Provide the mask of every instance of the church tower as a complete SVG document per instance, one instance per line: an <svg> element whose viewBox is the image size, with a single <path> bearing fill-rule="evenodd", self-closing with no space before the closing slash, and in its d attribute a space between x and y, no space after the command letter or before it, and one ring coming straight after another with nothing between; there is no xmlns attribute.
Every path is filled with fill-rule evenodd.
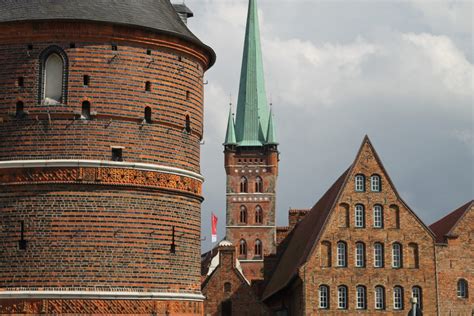
<svg viewBox="0 0 474 316"><path fill-rule="evenodd" d="M276 183L278 172L278 144L276 140L272 114L267 103L259 30L258 16L256 0L250 0L249 5L242 63L236 121L230 109L225 142L225 166L227 177L226 238L236 246L238 257L245 275L250 280L263 279L263 260L264 256L275 253L276 246L275 199Z"/></svg>

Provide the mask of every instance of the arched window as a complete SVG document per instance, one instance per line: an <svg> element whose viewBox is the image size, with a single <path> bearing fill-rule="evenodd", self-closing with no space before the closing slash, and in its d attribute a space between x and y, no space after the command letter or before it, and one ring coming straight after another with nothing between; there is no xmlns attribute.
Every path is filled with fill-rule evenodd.
<svg viewBox="0 0 474 316"><path fill-rule="evenodd" d="M264 192L263 191L263 181L261 177L257 176L255 182L255 192L260 193Z"/></svg>
<svg viewBox="0 0 474 316"><path fill-rule="evenodd" d="M375 302L375 309L377 310L381 310L385 309L385 290L383 286L376 286L375 289L375 293L374 298Z"/></svg>
<svg viewBox="0 0 474 316"><path fill-rule="evenodd" d="M402 248L401 244L397 243L394 243L392 246L392 267L395 268L401 268L402 266Z"/></svg>
<svg viewBox="0 0 474 316"><path fill-rule="evenodd" d="M366 290L365 286L362 286L360 285L356 287L356 309L365 309L367 308L366 299Z"/></svg>
<svg viewBox="0 0 474 316"><path fill-rule="evenodd" d="M259 224L263 223L263 211L262 209L258 204L255 209L255 223Z"/></svg>
<svg viewBox="0 0 474 316"><path fill-rule="evenodd" d="M365 213L364 206L361 204L357 204L355 207L355 227L359 228L363 228L365 225Z"/></svg>
<svg viewBox="0 0 474 316"><path fill-rule="evenodd" d="M359 174L355 176L355 191L358 192L364 192L365 190L365 176L361 174Z"/></svg>
<svg viewBox="0 0 474 316"><path fill-rule="evenodd" d="M66 103L67 79L67 71L68 63L67 56L60 46L50 46L43 51L40 55L40 70L39 85L40 89L39 98L41 103L48 104Z"/></svg>
<svg viewBox="0 0 474 316"><path fill-rule="evenodd" d="M399 207L396 205L390 205L390 215L392 224L391 227L399 229L400 227L400 216Z"/></svg>
<svg viewBox="0 0 474 316"><path fill-rule="evenodd" d="M86 101L83 101L82 104L81 115L81 119L86 120L90 120L91 116L91 107L90 102Z"/></svg>
<svg viewBox="0 0 474 316"><path fill-rule="evenodd" d="M258 257L262 257L262 243L258 238L255 242L255 256Z"/></svg>
<svg viewBox="0 0 474 316"><path fill-rule="evenodd" d="M231 289L232 287L230 282L225 282L224 285L224 293L230 293L231 291Z"/></svg>
<svg viewBox="0 0 474 316"><path fill-rule="evenodd" d="M185 120L185 130L188 134L191 133L192 129L191 131L191 127L190 116L188 115L186 115Z"/></svg>
<svg viewBox="0 0 474 316"><path fill-rule="evenodd" d="M419 262L418 245L415 243L409 243L408 248L408 267L413 268L418 268L419 266Z"/></svg>
<svg viewBox="0 0 474 316"><path fill-rule="evenodd" d="M348 307L348 301L347 286L343 285L342 285L338 287L338 308L341 309L347 309Z"/></svg>
<svg viewBox="0 0 474 316"><path fill-rule="evenodd" d="M329 287L326 285L323 285L319 286L319 308L322 309L328 309L329 307Z"/></svg>
<svg viewBox="0 0 474 316"><path fill-rule="evenodd" d="M457 296L460 298L468 298L469 293L467 292L469 291L468 286L468 282L464 279L459 279L457 283Z"/></svg>
<svg viewBox="0 0 474 316"><path fill-rule="evenodd" d="M247 208L243 205L241 206L240 207L240 223L247 223Z"/></svg>
<svg viewBox="0 0 474 316"><path fill-rule="evenodd" d="M421 287L417 286L413 286L412 289L412 298L416 298L417 300L417 305L421 311L422 308L423 310L422 299L422 291Z"/></svg>
<svg viewBox="0 0 474 316"><path fill-rule="evenodd" d="M24 109L24 103L22 101L18 101L16 104L16 110L15 117L18 118L23 118L25 114Z"/></svg>
<svg viewBox="0 0 474 316"><path fill-rule="evenodd" d="M342 203L341 205L340 203L339 211L340 227L343 227L348 228L350 224L350 209L348 204L344 203Z"/></svg>
<svg viewBox="0 0 474 316"><path fill-rule="evenodd" d="M398 310L402 310L404 302L403 301L403 288L400 286L395 286L393 292L393 309Z"/></svg>
<svg viewBox="0 0 474 316"><path fill-rule="evenodd" d="M373 208L373 227L376 228L383 228L383 209L381 205L375 205Z"/></svg>
<svg viewBox="0 0 474 316"><path fill-rule="evenodd" d="M358 267L365 267L365 244L362 242L357 242L355 245L355 266Z"/></svg>
<svg viewBox="0 0 474 316"><path fill-rule="evenodd" d="M148 105L146 108L145 106L144 114L144 118L145 122L149 124L152 123L152 111L150 107Z"/></svg>
<svg viewBox="0 0 474 316"><path fill-rule="evenodd" d="M247 193L248 191L248 181L246 177L242 177L240 181L240 192L243 193Z"/></svg>
<svg viewBox="0 0 474 316"><path fill-rule="evenodd" d="M341 241L337 243L337 266L342 267L346 267L347 265L347 254L346 243Z"/></svg>
<svg viewBox="0 0 474 316"><path fill-rule="evenodd" d="M243 239L241 239L239 245L239 255L242 256L247 256L247 244L245 240Z"/></svg>
<svg viewBox="0 0 474 316"><path fill-rule="evenodd" d="M383 244L378 242L374 244L374 267L380 268L384 266L384 255Z"/></svg>
<svg viewBox="0 0 474 316"><path fill-rule="evenodd" d="M332 253L331 248L331 242L327 241L322 241L321 246L321 267L331 267L331 257Z"/></svg>
<svg viewBox="0 0 474 316"><path fill-rule="evenodd" d="M374 192L380 192L381 190L381 179L379 175L373 175L370 177L371 191Z"/></svg>

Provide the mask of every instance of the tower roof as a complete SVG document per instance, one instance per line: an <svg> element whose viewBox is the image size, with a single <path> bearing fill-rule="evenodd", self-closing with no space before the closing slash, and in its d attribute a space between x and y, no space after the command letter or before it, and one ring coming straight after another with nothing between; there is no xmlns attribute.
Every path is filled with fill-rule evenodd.
<svg viewBox="0 0 474 316"><path fill-rule="evenodd" d="M232 109L230 107L229 112L228 122L225 140L224 145L237 145L235 130L234 121L232 113Z"/></svg>
<svg viewBox="0 0 474 316"><path fill-rule="evenodd" d="M236 138L239 146L261 146L266 143L269 118L269 111L266 97L263 66L260 38L259 24L256 0L249 0L247 22L241 71L239 91L237 108L236 129Z"/></svg>
<svg viewBox="0 0 474 316"><path fill-rule="evenodd" d="M213 50L201 42L186 26L179 17L169 0L143 0L137 1L119 0L12 0L0 1L0 23L6 22L59 20L64 21L89 21L110 23L140 27L175 36L191 42L201 47L209 53L212 65L215 59L215 54Z"/></svg>
<svg viewBox="0 0 474 316"><path fill-rule="evenodd" d="M278 143L276 139L276 137L273 115L273 113L270 109L270 112L268 122L268 127L267 132L266 143L270 145L278 145Z"/></svg>

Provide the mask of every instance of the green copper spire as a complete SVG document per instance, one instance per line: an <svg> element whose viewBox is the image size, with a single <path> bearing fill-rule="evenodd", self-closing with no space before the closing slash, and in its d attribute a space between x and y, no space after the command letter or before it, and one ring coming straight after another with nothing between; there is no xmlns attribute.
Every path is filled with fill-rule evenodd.
<svg viewBox="0 0 474 316"><path fill-rule="evenodd" d="M271 110L270 109L270 114L269 114L267 135L266 140L266 144L271 145L278 145L278 143L276 139L276 135L275 130L273 119L273 114Z"/></svg>
<svg viewBox="0 0 474 316"><path fill-rule="evenodd" d="M269 113L265 89L263 65L260 40L258 16L256 0L249 0L249 4L243 54L237 109L236 128L236 139L239 146L263 146L266 142L265 136L268 129L268 123Z"/></svg>
<svg viewBox="0 0 474 316"><path fill-rule="evenodd" d="M235 132L234 122L232 113L232 109L230 107L229 112L228 122L225 140L224 145L237 145L236 137Z"/></svg>

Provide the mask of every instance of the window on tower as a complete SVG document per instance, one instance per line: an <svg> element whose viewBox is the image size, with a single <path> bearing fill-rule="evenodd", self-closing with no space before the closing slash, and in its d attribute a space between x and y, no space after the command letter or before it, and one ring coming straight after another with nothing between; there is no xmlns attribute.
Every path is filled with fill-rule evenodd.
<svg viewBox="0 0 474 316"><path fill-rule="evenodd" d="M240 192L243 193L247 193L248 191L248 181L246 177L242 177L240 183Z"/></svg>
<svg viewBox="0 0 474 316"><path fill-rule="evenodd" d="M65 103L66 99L65 95L67 83L67 56L61 48L57 46L50 46L43 51L40 55L40 75L39 79L40 83L39 85L40 89L40 101L45 104L52 104Z"/></svg>
<svg viewBox="0 0 474 316"><path fill-rule="evenodd" d="M255 192L260 193L264 192L263 191L263 181L261 177L257 176L256 178L255 185Z"/></svg>
<svg viewBox="0 0 474 316"><path fill-rule="evenodd" d="M262 257L262 243L258 238L255 243L255 256L258 257Z"/></svg>
<svg viewBox="0 0 474 316"><path fill-rule="evenodd" d="M241 239L239 245L239 255L242 257L246 257L247 255L247 244L245 240L243 239Z"/></svg>
<svg viewBox="0 0 474 316"><path fill-rule="evenodd" d="M255 209L255 223L260 224L263 222L263 211L261 207L262 206L257 205Z"/></svg>
<svg viewBox="0 0 474 316"><path fill-rule="evenodd" d="M247 223L247 209L243 204L240 208L240 223Z"/></svg>

